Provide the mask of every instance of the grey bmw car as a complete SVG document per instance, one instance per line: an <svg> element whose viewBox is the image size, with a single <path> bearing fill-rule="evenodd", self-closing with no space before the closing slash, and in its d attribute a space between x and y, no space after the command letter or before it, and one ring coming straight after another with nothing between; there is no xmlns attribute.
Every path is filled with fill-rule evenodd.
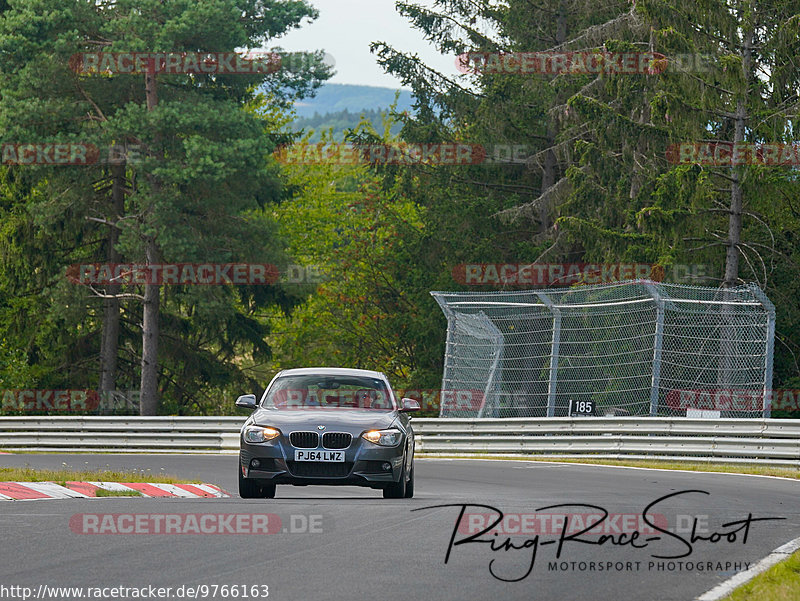
<svg viewBox="0 0 800 601"><path fill-rule="evenodd" d="M374 371L338 368L305 368L281 371L273 378L258 403L252 394L240 396L236 402L237 406L254 410L240 431L239 493L242 498L275 498L277 484L304 485L352 485L382 489L384 498L412 498L414 493L414 435L408 413L420 409L419 403L413 399L397 400L385 375Z"/></svg>

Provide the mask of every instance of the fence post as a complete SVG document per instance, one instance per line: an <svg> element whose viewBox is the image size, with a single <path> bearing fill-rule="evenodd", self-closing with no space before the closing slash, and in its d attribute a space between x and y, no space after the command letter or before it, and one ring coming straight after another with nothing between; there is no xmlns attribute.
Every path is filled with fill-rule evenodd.
<svg viewBox="0 0 800 601"><path fill-rule="evenodd" d="M656 317L656 325L654 335L654 339L653 362L650 397L650 416L656 416L658 408L658 398L661 374L663 331L664 325L665 303L656 286L648 285L647 289L655 301L657 314Z"/></svg>
<svg viewBox="0 0 800 601"><path fill-rule="evenodd" d="M536 292L536 294L548 308L553 316L553 321L549 370L547 412L547 417L554 417L555 411L555 400L557 384L557 376L560 346L561 322L561 313L559 308L555 307L549 297L544 292Z"/></svg>
<svg viewBox="0 0 800 601"><path fill-rule="evenodd" d="M773 371L774 343L776 313L774 305L764 293L758 285L750 283L750 288L755 297L761 302L767 312L767 336L765 348L765 364L763 406L763 418L771 418L772 385Z"/></svg>
<svg viewBox="0 0 800 601"><path fill-rule="evenodd" d="M765 372L764 395L763 404L764 418L771 418L771 412L773 368L774 346L775 324L776 317L774 307L770 301L771 307L768 314L767 335L767 341L765 352Z"/></svg>
<svg viewBox="0 0 800 601"><path fill-rule="evenodd" d="M453 339L453 331L455 323L455 316L445 300L440 297L437 293L431 292L431 294L439 305L445 315L447 322L445 353L442 380L439 398L441 399L441 391L448 390L449 372L449 368L450 360L448 354L452 351ZM440 402L440 409L439 418L443 417L442 413L443 407Z"/></svg>

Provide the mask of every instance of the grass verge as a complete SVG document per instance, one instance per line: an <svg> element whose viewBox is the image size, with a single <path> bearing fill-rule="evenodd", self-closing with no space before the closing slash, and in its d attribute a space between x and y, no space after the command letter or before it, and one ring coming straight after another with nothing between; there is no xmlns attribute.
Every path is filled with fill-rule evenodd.
<svg viewBox="0 0 800 601"><path fill-rule="evenodd" d="M85 470L46 470L27 467L23 468L0 468L0 481L36 482L47 481L62 484L67 481L92 481L115 482L146 482L175 484L180 483L199 483L199 480L193 480L181 479L171 475L162 473L154 473L147 471L134 471L128 472L108 470L95 471Z"/></svg>
<svg viewBox="0 0 800 601"><path fill-rule="evenodd" d="M482 454L469 455L417 454L421 458L448 458L465 459L474 458L503 460L530 461L600 465L693 471L704 472L734 473L773 476L795 479L800 479L800 469L785 467L775 467L758 464L728 464L718 463L640 460L593 459L589 457L577 459L569 458L552 458L532 456L509 456Z"/></svg>
<svg viewBox="0 0 800 601"><path fill-rule="evenodd" d="M114 491L102 489L95 490L95 497L140 497L143 495L138 491L133 490L125 491Z"/></svg>
<svg viewBox="0 0 800 601"><path fill-rule="evenodd" d="M725 597L723 601L800 601L800 551L797 551L786 560L779 563L757 576L749 582L739 587L730 595Z"/></svg>

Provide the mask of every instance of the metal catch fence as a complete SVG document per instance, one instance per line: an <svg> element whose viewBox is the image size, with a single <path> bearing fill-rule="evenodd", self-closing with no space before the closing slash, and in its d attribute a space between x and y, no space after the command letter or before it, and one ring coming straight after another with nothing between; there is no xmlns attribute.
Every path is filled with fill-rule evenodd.
<svg viewBox="0 0 800 601"><path fill-rule="evenodd" d="M489 292L431 292L448 319L448 325L442 389L457 400L459 391L480 391L478 403L442 403L440 417L553 417L585 412L600 416L770 417L775 308L756 284L727 289L678 285L638 280L610 284L574 287L568 289Z"/></svg>

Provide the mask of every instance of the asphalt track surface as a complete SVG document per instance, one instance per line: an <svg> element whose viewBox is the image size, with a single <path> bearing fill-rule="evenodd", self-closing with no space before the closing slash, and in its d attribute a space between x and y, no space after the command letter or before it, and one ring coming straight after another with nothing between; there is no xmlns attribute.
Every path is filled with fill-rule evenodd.
<svg viewBox="0 0 800 601"><path fill-rule="evenodd" d="M238 499L235 456L55 455L2 455L0 466L148 470L217 484L235 495L228 499L166 499L120 498L0 502L2 545L0 586L27 586L38 592L39 585L88 587L143 586L172 587L171 600L180 586L268 585L270 600L410 600L691 600L734 574L734 563L755 562L780 545L800 535L800 481L721 474L671 472L531 462L417 459L415 499L385 501L378 491L352 487L278 487L276 500ZM707 491L681 494L663 501L650 511L664 515L672 528L678 515L699 517L701 533L730 532L738 527L721 525L752 517L781 517L785 520L751 522L746 543L741 529L733 541L695 541L690 557L658 560L651 555L679 555L688 551L685 544L666 534L638 549L629 545L589 544L566 540L556 561L557 533L542 533L532 573L517 582L502 582L491 575L489 565L500 578L519 578L528 570L533 547L493 552L489 542L454 546L447 565L444 561L461 504L485 504L506 513L548 514L542 507L565 503L596 505L611 513L640 515L648 504L662 497L688 490ZM70 517L78 513L192 513L277 514L288 531L267 535L215 534L79 534L70 529ZM318 532L304 532L303 517L311 516ZM688 540L688 517L683 517L678 535ZM517 546L535 538L530 534L512 538ZM559 512L588 513L586 508L570 507ZM411 511L444 503L455 506ZM598 563L617 565L598 572ZM468 535L456 532L455 541Z"/></svg>

